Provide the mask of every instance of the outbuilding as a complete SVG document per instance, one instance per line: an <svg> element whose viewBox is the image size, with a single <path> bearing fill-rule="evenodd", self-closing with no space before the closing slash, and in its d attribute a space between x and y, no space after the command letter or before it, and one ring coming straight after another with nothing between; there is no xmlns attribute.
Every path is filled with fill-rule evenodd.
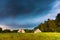
<svg viewBox="0 0 60 40"><path fill-rule="evenodd" d="M37 29L33 32L36 33L40 33L42 31L38 29Z"/></svg>
<svg viewBox="0 0 60 40"><path fill-rule="evenodd" d="M21 33L25 33L25 30L21 29L19 29L18 32Z"/></svg>

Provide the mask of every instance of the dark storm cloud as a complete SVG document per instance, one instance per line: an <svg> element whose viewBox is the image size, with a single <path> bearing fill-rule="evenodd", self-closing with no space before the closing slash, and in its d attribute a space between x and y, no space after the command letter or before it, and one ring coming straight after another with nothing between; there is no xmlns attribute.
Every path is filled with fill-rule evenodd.
<svg viewBox="0 0 60 40"><path fill-rule="evenodd" d="M42 13L43 11L45 15L45 12L48 12L51 8L52 5L50 4L54 2L54 0L0 0L0 24L7 25L10 29L10 27L13 28L19 28L24 27L22 28L26 28L30 27L28 28L32 27L36 27L34 26L38 25L39 22L37 21L39 21L37 17L35 16L39 16L40 18L40 15L44 14ZM29 19L28 20L28 18L29 18ZM36 20L36 18L37 18L37 19ZM27 24L28 24L28 25L27 26Z"/></svg>
<svg viewBox="0 0 60 40"><path fill-rule="evenodd" d="M5 5L4 7L2 6L3 8L1 9L2 11L0 12L0 16L5 17L5 16L12 16L14 17L18 15L22 15L23 16L23 15L29 15L29 14L32 14L31 12L34 12L34 10L36 10L35 12L37 13L33 13L33 14L38 14L38 12L40 12L39 14L41 14L41 12L45 11L45 10L49 10L51 8L49 6L50 3L52 3L54 0L7 0L5 2L2 1L2 3L0 4ZM39 8L37 9L37 8ZM1 6L1 5L0 6ZM49 9L48 8L49 8Z"/></svg>
<svg viewBox="0 0 60 40"><path fill-rule="evenodd" d="M33 11L35 7L33 2L26 0L9 0L5 6L5 8L3 12L5 13L1 15L3 15L7 16L5 15L10 16L8 15L12 16L15 16L20 14L21 16L21 14L24 15L25 14Z"/></svg>

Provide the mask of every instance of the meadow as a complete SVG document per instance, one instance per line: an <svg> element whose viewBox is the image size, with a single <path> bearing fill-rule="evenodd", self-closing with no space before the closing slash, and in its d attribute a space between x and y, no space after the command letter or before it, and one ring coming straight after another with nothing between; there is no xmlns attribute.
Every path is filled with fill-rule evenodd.
<svg viewBox="0 0 60 40"><path fill-rule="evenodd" d="M0 33L0 40L60 40L60 33Z"/></svg>

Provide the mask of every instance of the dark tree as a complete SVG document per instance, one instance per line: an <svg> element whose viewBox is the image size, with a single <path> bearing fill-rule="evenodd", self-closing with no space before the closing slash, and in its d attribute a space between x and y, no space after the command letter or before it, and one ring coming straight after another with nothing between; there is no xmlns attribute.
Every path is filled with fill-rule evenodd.
<svg viewBox="0 0 60 40"><path fill-rule="evenodd" d="M33 30L25 29L25 32L28 33L33 33Z"/></svg>
<svg viewBox="0 0 60 40"><path fill-rule="evenodd" d="M2 33L8 33L12 32L8 29L6 29L2 31L4 32Z"/></svg>
<svg viewBox="0 0 60 40"><path fill-rule="evenodd" d="M2 28L0 28L0 32L2 32Z"/></svg>
<svg viewBox="0 0 60 40"><path fill-rule="evenodd" d="M56 17L56 21L55 19L57 27L60 27L60 12Z"/></svg>

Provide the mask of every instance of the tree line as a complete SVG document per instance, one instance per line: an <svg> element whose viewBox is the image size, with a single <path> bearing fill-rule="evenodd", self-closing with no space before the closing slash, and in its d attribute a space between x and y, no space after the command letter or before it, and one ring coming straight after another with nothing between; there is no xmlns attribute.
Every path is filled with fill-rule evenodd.
<svg viewBox="0 0 60 40"><path fill-rule="evenodd" d="M19 30L14 30L12 31L9 29L2 30L2 28L0 28L0 33L15 33Z"/></svg>
<svg viewBox="0 0 60 40"><path fill-rule="evenodd" d="M12 30L8 29L2 30L2 28L0 28L0 33L17 33L18 32L18 28L17 30ZM25 29L23 30L27 33L33 33L34 31L33 30Z"/></svg>
<svg viewBox="0 0 60 40"><path fill-rule="evenodd" d="M38 28L39 29L43 32L60 32L60 13L58 13L55 20L51 20L49 19L43 23L42 23L36 27L35 26L34 30Z"/></svg>

